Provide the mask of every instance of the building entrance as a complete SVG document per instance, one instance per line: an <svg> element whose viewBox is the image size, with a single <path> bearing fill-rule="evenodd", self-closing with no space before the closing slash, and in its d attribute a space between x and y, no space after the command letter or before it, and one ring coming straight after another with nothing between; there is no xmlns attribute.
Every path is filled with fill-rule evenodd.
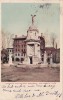
<svg viewBox="0 0 63 100"><path fill-rule="evenodd" d="M30 57L30 64L34 63L32 61L32 57Z"/></svg>
<svg viewBox="0 0 63 100"><path fill-rule="evenodd" d="M20 59L18 58L14 59L17 61L20 61Z"/></svg>
<svg viewBox="0 0 63 100"><path fill-rule="evenodd" d="M49 65L50 63L50 58L48 56L47 61Z"/></svg>

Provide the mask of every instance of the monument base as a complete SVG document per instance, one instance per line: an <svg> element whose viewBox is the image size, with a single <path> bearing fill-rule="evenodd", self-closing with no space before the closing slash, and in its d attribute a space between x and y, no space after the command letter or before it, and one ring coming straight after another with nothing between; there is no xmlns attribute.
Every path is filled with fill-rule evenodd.
<svg viewBox="0 0 63 100"><path fill-rule="evenodd" d="M34 64L35 65L36 64L40 64L41 62L41 58L39 58L36 56L29 56L25 57L25 58L23 62L23 64L31 64L29 65Z"/></svg>

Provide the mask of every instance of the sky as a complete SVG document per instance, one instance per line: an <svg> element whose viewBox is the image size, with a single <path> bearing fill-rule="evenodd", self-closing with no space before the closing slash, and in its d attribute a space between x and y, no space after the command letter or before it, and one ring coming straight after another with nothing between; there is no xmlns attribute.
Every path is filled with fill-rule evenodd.
<svg viewBox="0 0 63 100"><path fill-rule="evenodd" d="M60 10L60 5L58 4L53 3L55 4L49 4L33 3L2 3L1 10L1 22L2 30L6 32L8 32L12 34L14 34L20 36L23 34L25 35L27 34L27 30L31 24L31 14L34 15L34 14L36 15L35 20L35 24L39 30L39 34L42 33L43 33L44 37L46 33L49 37L50 34L51 36L55 35L57 39L57 41L59 41L60 33L60 12L59 8ZM47 40L47 37L46 38Z"/></svg>

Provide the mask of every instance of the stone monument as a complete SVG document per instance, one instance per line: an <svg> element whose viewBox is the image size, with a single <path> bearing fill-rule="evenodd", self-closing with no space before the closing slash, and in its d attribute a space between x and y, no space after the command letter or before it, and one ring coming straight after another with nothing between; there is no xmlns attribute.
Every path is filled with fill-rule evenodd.
<svg viewBox="0 0 63 100"><path fill-rule="evenodd" d="M9 65L13 64L12 63L12 53L9 53Z"/></svg>
<svg viewBox="0 0 63 100"><path fill-rule="evenodd" d="M50 59L50 64L52 65L53 64L52 57L52 53Z"/></svg>
<svg viewBox="0 0 63 100"><path fill-rule="evenodd" d="M44 55L44 64L47 64L47 55L45 50Z"/></svg>
<svg viewBox="0 0 63 100"><path fill-rule="evenodd" d="M40 63L41 58L40 53L40 45L39 34L39 30L36 28L34 18L37 16L35 15L31 15L32 17L32 23L30 27L28 28L27 33L26 45L27 47L26 53L26 57L24 61L25 64L36 64Z"/></svg>

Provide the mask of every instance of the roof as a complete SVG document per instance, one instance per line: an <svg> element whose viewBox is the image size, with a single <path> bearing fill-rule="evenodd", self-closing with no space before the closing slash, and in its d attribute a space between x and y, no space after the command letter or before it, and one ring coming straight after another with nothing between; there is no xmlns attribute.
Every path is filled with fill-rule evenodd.
<svg viewBox="0 0 63 100"><path fill-rule="evenodd" d="M46 50L54 50L56 48L52 47L45 47Z"/></svg>
<svg viewBox="0 0 63 100"><path fill-rule="evenodd" d="M39 32L39 31L35 25L34 27L33 23L28 29L27 31L35 31Z"/></svg>
<svg viewBox="0 0 63 100"><path fill-rule="evenodd" d="M12 39L16 40L25 40L27 36L22 35L24 36L20 37L16 37Z"/></svg>
<svg viewBox="0 0 63 100"><path fill-rule="evenodd" d="M28 42L40 42L40 40L30 39L24 41Z"/></svg>
<svg viewBox="0 0 63 100"><path fill-rule="evenodd" d="M61 49L59 48L57 49L53 47L45 47L46 52L47 51L51 50L49 51L57 51L55 50L59 51Z"/></svg>
<svg viewBox="0 0 63 100"><path fill-rule="evenodd" d="M14 49L12 48L6 48L9 49Z"/></svg>

